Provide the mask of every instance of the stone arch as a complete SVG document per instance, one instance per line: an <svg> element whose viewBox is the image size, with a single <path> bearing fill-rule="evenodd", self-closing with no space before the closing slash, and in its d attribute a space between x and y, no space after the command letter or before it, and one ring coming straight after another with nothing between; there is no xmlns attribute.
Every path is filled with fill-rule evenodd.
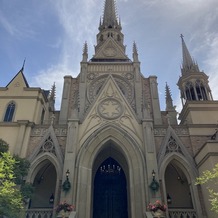
<svg viewBox="0 0 218 218"><path fill-rule="evenodd" d="M36 178L37 174L44 165L49 162L54 166L56 173L56 181L54 197L54 205L57 205L58 201L59 193L59 187L61 183L63 170L63 164L60 164L60 163L55 155L51 153L47 152L46 152L37 156L31 163L28 175L26 181L26 182L33 183L35 178Z"/></svg>
<svg viewBox="0 0 218 218"><path fill-rule="evenodd" d="M31 182L32 183L38 171L41 167L43 165L43 161L48 160L53 164L56 170L57 174L57 179L58 177L60 181L62 178L62 171L63 167L57 159L57 158L54 154L47 152L46 152L37 156L31 163L27 179L27 182Z"/></svg>
<svg viewBox="0 0 218 218"><path fill-rule="evenodd" d="M200 217L202 213L202 209L200 205L198 192L197 187L195 184L196 177L198 176L197 171L194 166L191 165L185 158L182 154L174 152L167 154L159 167L159 177L161 181L162 184L163 194L164 201L167 202L166 184L165 181L165 173L167 168L170 163L174 162L180 169L184 174L187 180L188 184L190 188L190 192L192 197L193 208L194 208L197 214L197 217Z"/></svg>
<svg viewBox="0 0 218 218"><path fill-rule="evenodd" d="M148 179L145 178L147 174L145 164L145 160L139 145L135 140L122 129L114 125L110 125L101 128L90 136L89 137L82 146L80 150L76 161L76 165L78 180L78 187L74 190L77 190L77 202L79 203L78 212L78 217L92 217L91 205L92 203L93 172L98 164L95 166L98 157L104 159L106 158L98 154L106 154L107 149L109 143L113 143L113 149L117 150L117 155L116 159L123 165L127 164L125 171L129 185L129 193L131 200L129 200L130 204L130 208L131 214L129 214L129 217L143 217L144 208L145 202L145 196L149 196L145 193L149 191L144 187L148 187L148 184L145 184Z"/></svg>

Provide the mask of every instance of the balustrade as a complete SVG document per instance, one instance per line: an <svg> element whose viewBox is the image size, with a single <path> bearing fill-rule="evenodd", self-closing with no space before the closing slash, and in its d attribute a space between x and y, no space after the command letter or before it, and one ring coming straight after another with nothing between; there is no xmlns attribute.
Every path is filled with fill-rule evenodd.
<svg viewBox="0 0 218 218"><path fill-rule="evenodd" d="M197 215L195 210L191 209L169 209L168 212L169 214L169 218L197 218Z"/></svg>
<svg viewBox="0 0 218 218"><path fill-rule="evenodd" d="M52 218L53 213L53 209L28 209L26 212L26 218Z"/></svg>

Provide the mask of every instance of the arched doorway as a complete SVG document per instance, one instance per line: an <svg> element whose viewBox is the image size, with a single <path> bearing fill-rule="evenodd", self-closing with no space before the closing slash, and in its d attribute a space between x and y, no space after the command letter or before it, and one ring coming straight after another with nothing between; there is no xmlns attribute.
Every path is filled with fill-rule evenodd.
<svg viewBox="0 0 218 218"><path fill-rule="evenodd" d="M48 160L45 160L40 164L41 166L39 170L34 179L33 185L35 189L34 192L32 199L31 199L29 207L32 208L53 208L54 199L56 186L57 176L56 170L53 164Z"/></svg>
<svg viewBox="0 0 218 218"><path fill-rule="evenodd" d="M128 218L127 199L127 183L125 174L121 166L116 160L111 157L109 157L99 166L95 175L94 184L94 189L93 212L93 218Z"/></svg>
<svg viewBox="0 0 218 218"><path fill-rule="evenodd" d="M171 208L182 208L193 209L192 197L189 183L187 178L185 174L181 168L180 167L177 161L173 160L168 165L166 169L165 176L166 194L167 192L168 207Z"/></svg>

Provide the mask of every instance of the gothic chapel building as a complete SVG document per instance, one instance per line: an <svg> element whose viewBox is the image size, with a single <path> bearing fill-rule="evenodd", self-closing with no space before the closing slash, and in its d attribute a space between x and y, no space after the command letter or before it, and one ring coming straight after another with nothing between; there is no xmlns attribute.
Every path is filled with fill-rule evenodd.
<svg viewBox="0 0 218 218"><path fill-rule="evenodd" d="M157 82L157 76L146 77L141 73L136 43L133 44L133 55L131 59L126 55L121 23L116 17L115 0L105 0L103 17L100 22L95 51L93 56L89 61L87 44L84 45L81 64L81 70L77 77L65 76L60 112L55 110L55 85L49 92L42 89L29 86L22 68L6 86L0 88L0 138L9 144L11 153L28 158L31 164L26 181L34 184L35 191L27 206L26 218L56 217L54 207L63 200L75 206L75 211L71 213L69 217L86 218L134 218L153 217L146 205L157 200L165 202L168 206L164 216L170 218L213 218L217 217L210 209L207 187L195 185L196 177L200 176L205 169L212 169L218 161L218 137L216 133L218 109L218 101L213 100L207 75L201 71L198 65L191 56L182 37L182 44L183 62L181 70L181 75L178 81L183 107L177 123L177 113L173 104L169 87L166 84L166 111L160 110Z"/></svg>

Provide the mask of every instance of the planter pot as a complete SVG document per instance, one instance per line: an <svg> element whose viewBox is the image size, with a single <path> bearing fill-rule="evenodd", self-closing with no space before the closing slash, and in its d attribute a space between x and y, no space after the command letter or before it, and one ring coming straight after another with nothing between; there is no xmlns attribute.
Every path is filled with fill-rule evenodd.
<svg viewBox="0 0 218 218"><path fill-rule="evenodd" d="M164 218L165 216L165 212L160 210L156 210L158 211L152 212L153 217L160 218Z"/></svg>
<svg viewBox="0 0 218 218"><path fill-rule="evenodd" d="M57 216L57 218L69 218L71 212L66 211L66 212L63 210L59 212Z"/></svg>

